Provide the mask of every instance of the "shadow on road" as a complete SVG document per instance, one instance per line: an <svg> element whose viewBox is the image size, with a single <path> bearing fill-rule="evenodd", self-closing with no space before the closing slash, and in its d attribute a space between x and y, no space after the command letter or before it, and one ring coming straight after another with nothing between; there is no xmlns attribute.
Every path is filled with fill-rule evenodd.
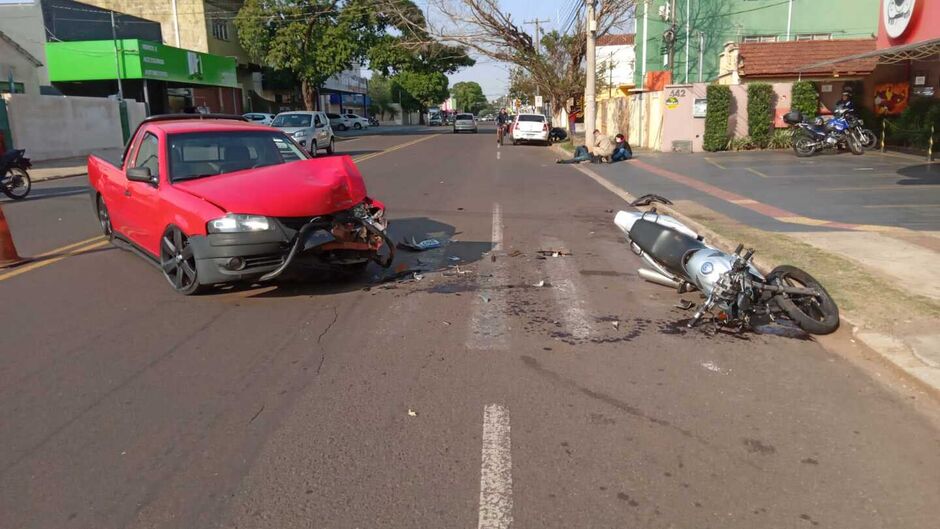
<svg viewBox="0 0 940 529"><path fill-rule="evenodd" d="M896 173L907 179L898 181L898 185L940 185L940 164L924 164L907 166L899 169Z"/></svg>
<svg viewBox="0 0 940 529"><path fill-rule="evenodd" d="M461 234L452 225L425 217L391 219L389 230L390 238L397 243L405 239L425 240L432 237L442 243L442 248L421 252L411 252L397 248L394 262L389 269L384 269L372 262L364 272L354 274L318 266L300 266L288 271L278 280L271 283L239 284L227 285L214 292L221 294L235 292L258 291L247 296L251 298L273 298L327 295L351 292L394 282L393 276L400 275L407 280L413 272L432 274L448 272L455 264L463 267L480 261L494 246L490 241L462 241L453 239ZM460 261L451 261L454 256Z"/></svg>
<svg viewBox="0 0 940 529"><path fill-rule="evenodd" d="M0 194L0 203L26 202L58 197L78 195L87 193L89 188L86 186L63 186L55 187L33 188L28 196L24 199L14 201L8 198L4 195Z"/></svg>

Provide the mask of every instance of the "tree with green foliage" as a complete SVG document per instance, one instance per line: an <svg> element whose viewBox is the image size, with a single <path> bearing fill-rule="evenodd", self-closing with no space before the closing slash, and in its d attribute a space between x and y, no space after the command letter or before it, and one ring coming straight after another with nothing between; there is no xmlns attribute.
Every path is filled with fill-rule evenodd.
<svg viewBox="0 0 940 529"><path fill-rule="evenodd" d="M480 85L475 82L471 81L469 82L459 82L455 84L451 90L451 95L455 100L456 108L462 111L476 114L487 105L487 101Z"/></svg>
<svg viewBox="0 0 940 529"><path fill-rule="evenodd" d="M403 106L412 111L419 110L423 113L429 107L445 101L449 96L448 86L449 82L447 76L439 72L403 71L396 74L392 79L411 97L403 100Z"/></svg>
<svg viewBox="0 0 940 529"><path fill-rule="evenodd" d="M368 92L370 101L369 110L370 115L379 116L383 119L387 117L394 119L397 114L397 110L393 105L397 100L393 91L393 82L388 78L374 71L372 77L369 83Z"/></svg>
<svg viewBox="0 0 940 529"><path fill-rule="evenodd" d="M766 148L773 135L773 126L774 93L772 86L767 83L749 83L747 87L748 100L747 104L748 120L748 133L753 144L760 148Z"/></svg>
<svg viewBox="0 0 940 529"><path fill-rule="evenodd" d="M800 81L793 83L791 89L791 93L792 109L797 110L807 119L815 117L818 110L819 102L819 96L814 83L810 81Z"/></svg>
<svg viewBox="0 0 940 529"><path fill-rule="evenodd" d="M708 151L718 151L727 149L729 141L729 121L732 96L730 86L713 84L708 86L706 94L707 104L705 123L705 131L703 141L703 148Z"/></svg>
<svg viewBox="0 0 940 529"><path fill-rule="evenodd" d="M382 23L370 0L277 0L246 0L234 20L241 45L254 60L273 67L290 71L300 80L305 108L315 110L317 92L327 79L352 67L354 63L362 59L382 28Z"/></svg>

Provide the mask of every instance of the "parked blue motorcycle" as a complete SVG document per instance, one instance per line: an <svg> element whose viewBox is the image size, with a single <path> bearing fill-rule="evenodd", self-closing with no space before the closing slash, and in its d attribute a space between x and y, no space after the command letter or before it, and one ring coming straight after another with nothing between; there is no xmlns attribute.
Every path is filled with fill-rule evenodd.
<svg viewBox="0 0 940 529"><path fill-rule="evenodd" d="M800 112L793 110L784 115L784 121L793 127L793 135L792 144L795 154L799 157L811 156L821 151L829 149L841 150L846 148L855 155L863 154L863 139L857 127L852 127L846 118L844 109L836 109L833 118L827 121L820 117L815 118L812 123L807 122Z"/></svg>

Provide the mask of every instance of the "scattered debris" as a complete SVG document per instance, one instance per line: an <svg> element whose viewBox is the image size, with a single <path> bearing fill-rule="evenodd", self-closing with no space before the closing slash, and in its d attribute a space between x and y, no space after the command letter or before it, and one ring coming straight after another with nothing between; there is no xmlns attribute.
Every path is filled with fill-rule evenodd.
<svg viewBox="0 0 940 529"><path fill-rule="evenodd" d="M718 366L712 362L708 361L701 364L702 367L710 371L724 374L724 370L723 370Z"/></svg>
<svg viewBox="0 0 940 529"><path fill-rule="evenodd" d="M689 300L681 300L679 304L673 305L677 308L679 308L683 310L688 310L694 307L695 303Z"/></svg>
<svg viewBox="0 0 940 529"><path fill-rule="evenodd" d="M614 210L612 209L605 209L605 213L614 213Z"/></svg>
<svg viewBox="0 0 940 529"><path fill-rule="evenodd" d="M451 256L447 259L453 262L461 261L461 258L457 256Z"/></svg>
<svg viewBox="0 0 940 529"><path fill-rule="evenodd" d="M420 273L416 272L413 273L413 278L416 282L421 280L424 279L424 275Z"/></svg>
<svg viewBox="0 0 940 529"><path fill-rule="evenodd" d="M452 325L452 323L448 321L444 320L446 321L442 321L442 324L446 325L444 326L448 326Z"/></svg>
<svg viewBox="0 0 940 529"><path fill-rule="evenodd" d="M618 321L612 321L611 323L614 328L619 330L620 322Z"/></svg>
<svg viewBox="0 0 940 529"><path fill-rule="evenodd" d="M536 252L543 257L554 257L571 256L572 254L569 250L562 248L557 249L541 249Z"/></svg>
<svg viewBox="0 0 940 529"><path fill-rule="evenodd" d="M458 211L462 211L465 209L461 207L458 207L457 209Z"/></svg>
<svg viewBox="0 0 940 529"><path fill-rule="evenodd" d="M486 296L481 294L480 297L483 301L484 303L488 303L490 302L490 298Z"/></svg>
<svg viewBox="0 0 940 529"><path fill-rule="evenodd" d="M543 280L540 281L532 285L533 287L540 288L544 287L547 285L545 281Z"/></svg>
<svg viewBox="0 0 940 529"><path fill-rule="evenodd" d="M401 249L405 249L418 252L426 251L432 249L440 248L442 246L441 242L436 239L426 239L419 242L413 237L409 240L403 240L396 246Z"/></svg>
<svg viewBox="0 0 940 529"><path fill-rule="evenodd" d="M521 251L519 250L515 250L507 255L510 257L518 257L523 255L525 254Z"/></svg>
<svg viewBox="0 0 940 529"><path fill-rule="evenodd" d="M495 254L490 254L491 262L496 262L497 258Z"/></svg>
<svg viewBox="0 0 940 529"><path fill-rule="evenodd" d="M403 268L405 269L398 270L388 275L377 279L377 283L387 283L395 281L410 281L412 280L419 281L424 278L422 274L425 270L421 269Z"/></svg>
<svg viewBox="0 0 940 529"><path fill-rule="evenodd" d="M417 412L409 408L407 414L408 412L408 416L413 417L417 417Z"/></svg>

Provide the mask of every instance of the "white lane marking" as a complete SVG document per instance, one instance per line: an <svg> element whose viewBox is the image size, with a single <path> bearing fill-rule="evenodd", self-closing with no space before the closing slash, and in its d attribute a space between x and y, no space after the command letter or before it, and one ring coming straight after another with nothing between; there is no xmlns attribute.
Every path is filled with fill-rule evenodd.
<svg viewBox="0 0 940 529"><path fill-rule="evenodd" d="M495 203L493 207L491 240L492 250L484 255L479 268L479 294L474 300L472 318L468 329L469 333L466 342L466 348L473 350L507 350L507 332L508 328L506 320L507 305L503 288L509 279L505 266L505 260L501 254L503 247L503 224L500 204Z"/></svg>
<svg viewBox="0 0 940 529"><path fill-rule="evenodd" d="M498 404L489 404L484 409L482 444L482 460L480 486L480 503L478 529L508 529L512 524L512 476L511 453L510 420L508 410Z"/></svg>
<svg viewBox="0 0 940 529"><path fill-rule="evenodd" d="M571 257L546 257L544 269L552 288L556 304L561 309L563 322L568 333L575 339L581 340L591 337L593 330L591 320L585 307L584 297L579 294L579 286L574 279L578 274ZM546 237L543 241L543 248L562 248L563 244L559 240Z"/></svg>
<svg viewBox="0 0 940 529"><path fill-rule="evenodd" d="M492 234L493 252L502 251L503 239L503 224L501 211L501 207L499 203L494 203L492 215Z"/></svg>
<svg viewBox="0 0 940 529"><path fill-rule="evenodd" d="M501 158L501 151L498 150L497 153L497 160L500 160Z"/></svg>

